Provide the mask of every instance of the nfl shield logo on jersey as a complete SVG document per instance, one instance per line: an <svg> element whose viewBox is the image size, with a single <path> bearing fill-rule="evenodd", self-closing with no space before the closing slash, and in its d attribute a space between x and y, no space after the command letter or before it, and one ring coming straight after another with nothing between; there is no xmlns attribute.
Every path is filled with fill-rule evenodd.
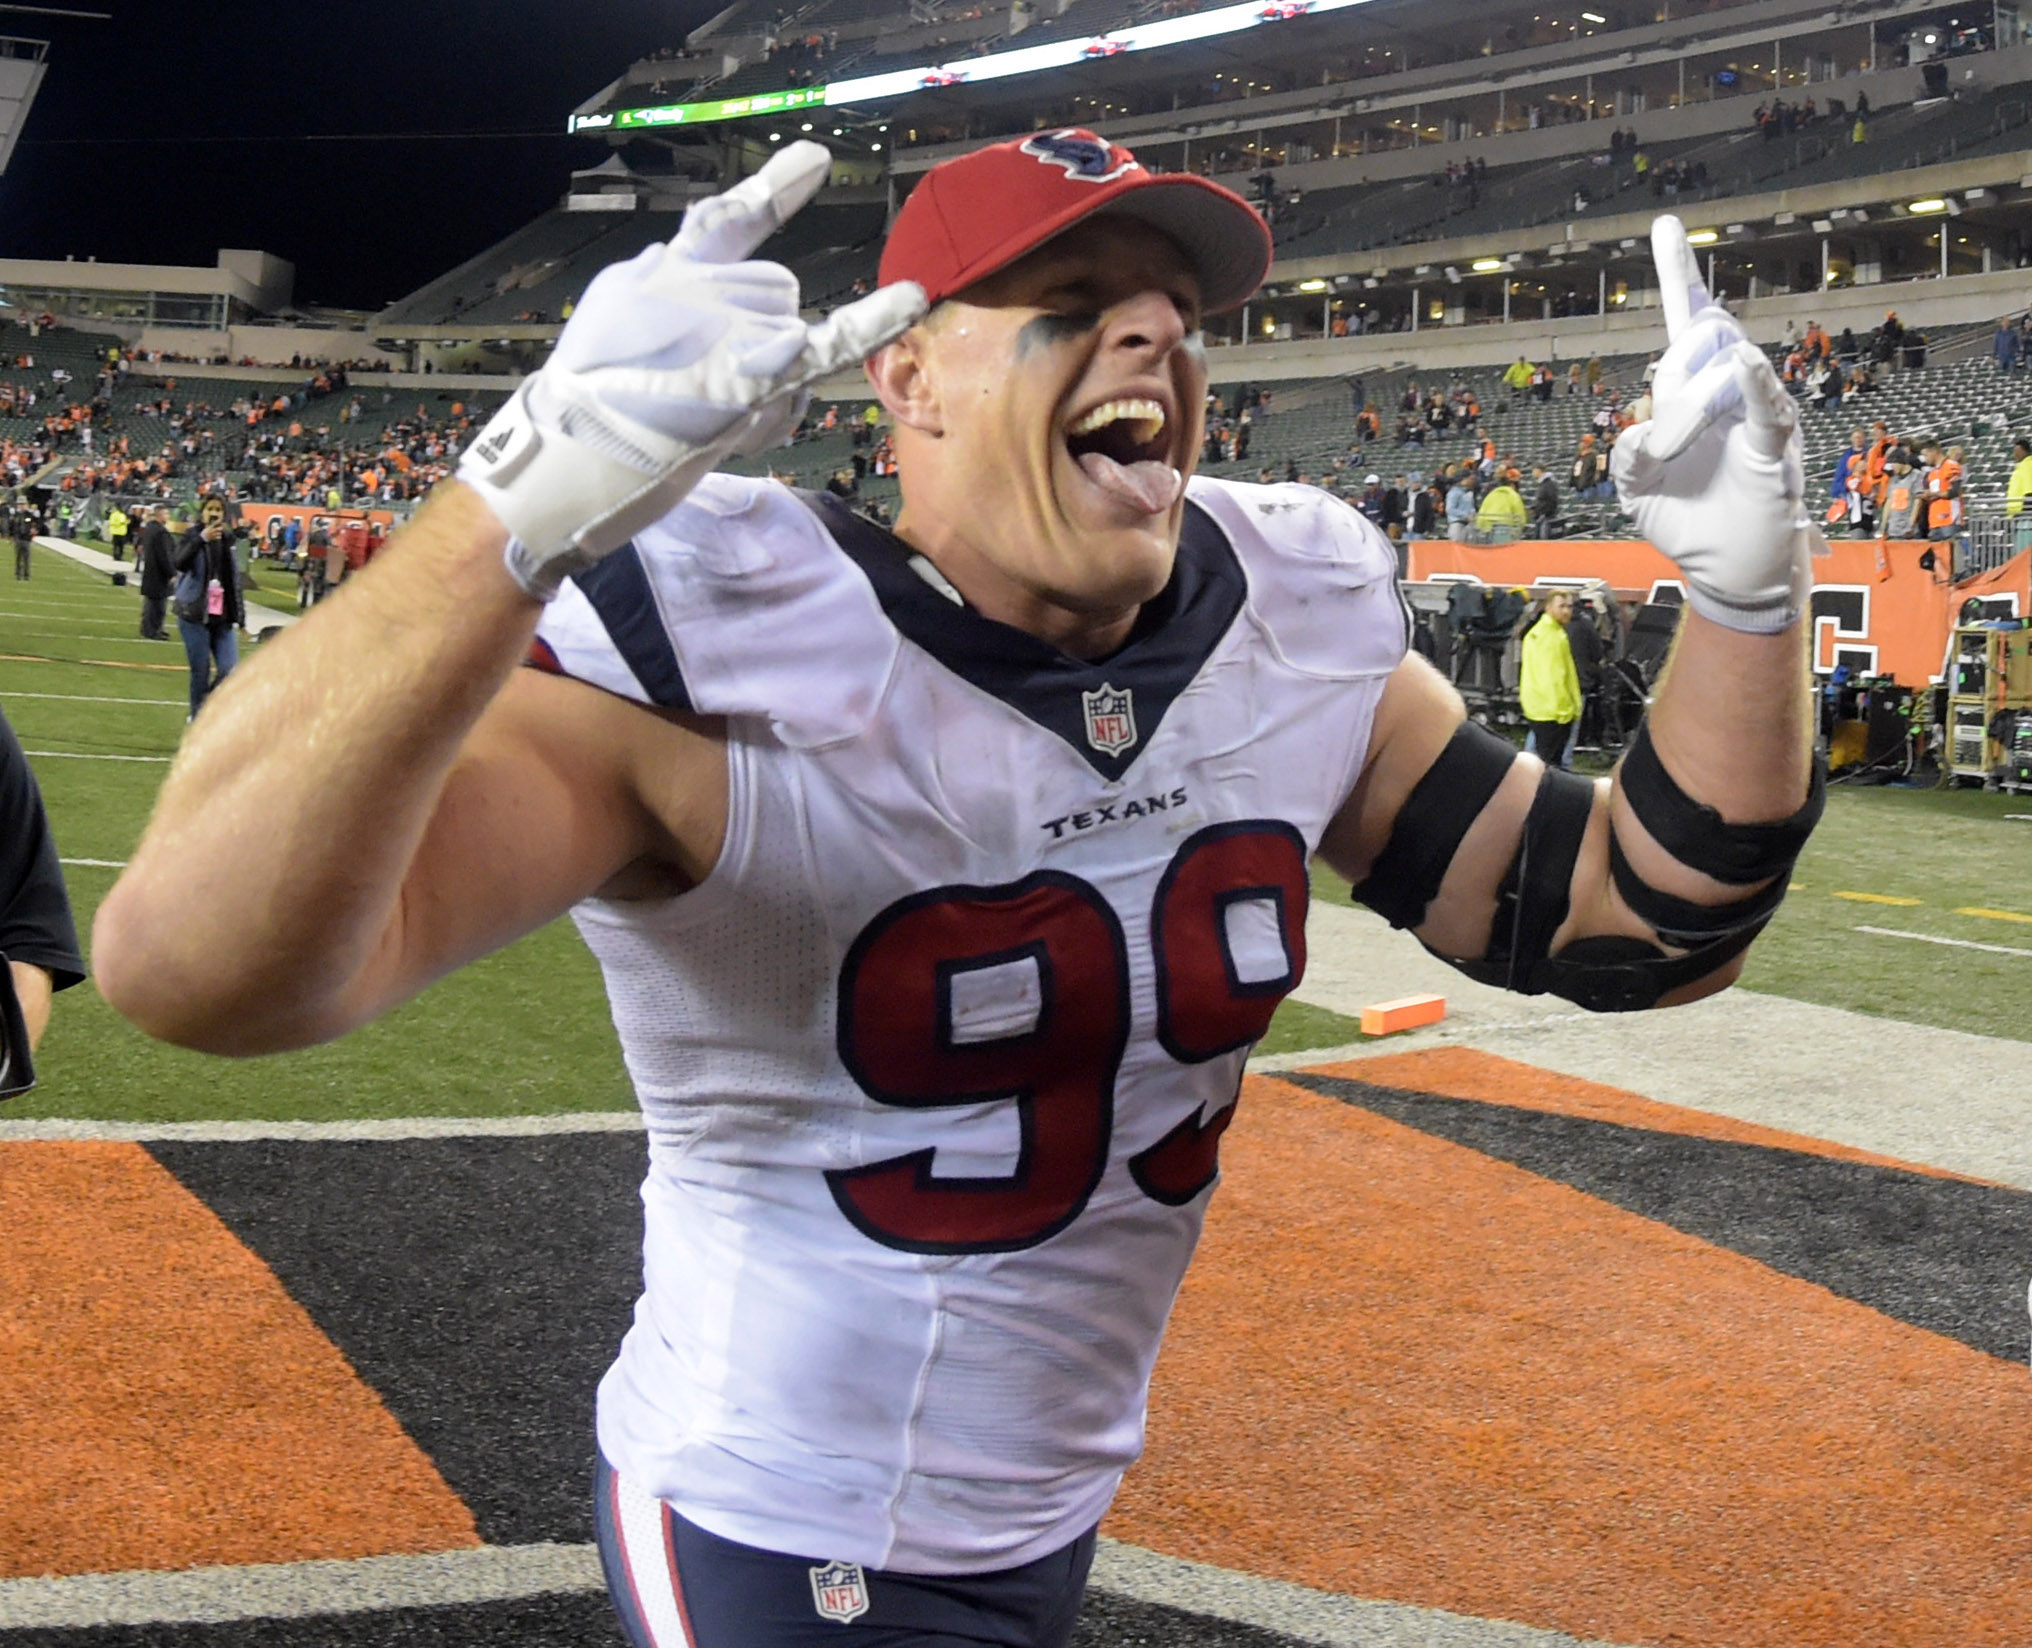
<svg viewBox="0 0 2032 1648"><path fill-rule="evenodd" d="M1131 691L1114 689L1110 684L1104 683L1098 690L1081 692L1087 740L1091 747L1102 754L1113 755L1132 746L1137 740Z"/></svg>
<svg viewBox="0 0 2032 1648"><path fill-rule="evenodd" d="M836 1561L810 1568L810 1579L817 1613L823 1618L847 1624L867 1611L870 1604L864 1572L859 1564Z"/></svg>

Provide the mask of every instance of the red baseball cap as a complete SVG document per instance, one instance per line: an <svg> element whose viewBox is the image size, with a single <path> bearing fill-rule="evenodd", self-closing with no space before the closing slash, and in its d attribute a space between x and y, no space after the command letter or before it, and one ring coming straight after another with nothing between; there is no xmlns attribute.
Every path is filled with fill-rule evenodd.
<svg viewBox="0 0 2032 1648"><path fill-rule="evenodd" d="M1098 211L1132 217L1170 236L1196 265L1206 313L1233 310L1259 287L1272 261L1271 231L1255 208L1231 190L1191 173L1151 174L1127 150L1080 128L1063 128L983 148L932 167L906 201L887 236L879 270L879 283L915 280L934 304L1013 262Z"/></svg>

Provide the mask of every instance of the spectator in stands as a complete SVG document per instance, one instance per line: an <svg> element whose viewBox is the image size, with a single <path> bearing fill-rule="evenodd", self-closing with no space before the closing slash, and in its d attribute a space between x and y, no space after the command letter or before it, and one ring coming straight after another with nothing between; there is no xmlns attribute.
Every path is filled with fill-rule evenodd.
<svg viewBox="0 0 2032 1648"><path fill-rule="evenodd" d="M1861 530L1864 524L1864 499L1868 483L1869 450L1866 432L1858 426L1852 432L1849 446L1837 458L1829 485L1830 504L1826 517L1829 527L1845 522L1852 530Z"/></svg>
<svg viewBox="0 0 2032 1648"><path fill-rule="evenodd" d="M178 621L190 668L189 719L194 719L211 692L225 680L237 663L238 631L246 620L234 547L235 528L228 526L226 505L219 499L208 499L202 507L198 521L178 548L174 563L180 578L175 590Z"/></svg>
<svg viewBox="0 0 2032 1648"><path fill-rule="evenodd" d="M2022 548L2032 541L2032 516L2025 513L2025 499L2032 494L2032 442L2022 436L2014 441L2012 449L2013 467L2006 489L2006 514L2012 521L2014 548Z"/></svg>
<svg viewBox="0 0 2032 1648"><path fill-rule="evenodd" d="M2017 371L2022 363L2022 340L2020 332L2007 316L1999 319L1993 339L1992 350L1997 372L2001 374Z"/></svg>
<svg viewBox="0 0 2032 1648"><path fill-rule="evenodd" d="M1600 489L1609 479L1607 459L1594 434L1585 434L1581 437L1570 471L1570 489L1577 498L1587 499L1600 496Z"/></svg>
<svg viewBox="0 0 2032 1648"><path fill-rule="evenodd" d="M1438 537L1440 524L1445 518L1445 494L1436 475L1428 483L1416 487L1412 495L1410 533L1413 538L1426 539Z"/></svg>
<svg viewBox="0 0 2032 1648"><path fill-rule="evenodd" d="M1399 475L1392 484L1383 489L1380 524L1385 533L1394 542L1402 541L1408 518L1408 498L1409 490L1405 476Z"/></svg>
<svg viewBox="0 0 2032 1648"><path fill-rule="evenodd" d="M1566 746L1581 713L1582 701L1575 659L1567 628L1574 615L1573 596L1562 589L1548 596L1537 618L1526 629L1519 659L1519 706L1528 726L1527 746L1549 767L1562 765Z"/></svg>
<svg viewBox="0 0 2032 1648"><path fill-rule="evenodd" d="M1922 481L1918 475L1913 454L1905 446L1893 446L1886 455L1884 501L1880 514L1879 539L1907 540L1924 536L1924 509L1927 502Z"/></svg>
<svg viewBox="0 0 2032 1648"><path fill-rule="evenodd" d="M1559 515L1560 497L1557 481L1542 463L1532 466L1535 485L1531 505L1531 519L1533 530L1541 536L1549 535Z"/></svg>
<svg viewBox="0 0 2032 1648"><path fill-rule="evenodd" d="M1522 535L1528 520L1526 507L1518 490L1505 479L1488 489L1482 498L1476 514L1476 527L1483 540L1490 543L1509 543Z"/></svg>
<svg viewBox="0 0 2032 1648"><path fill-rule="evenodd" d="M1371 472L1365 477L1362 491L1355 501L1355 508L1381 530L1384 524L1385 494L1380 474Z"/></svg>
<svg viewBox="0 0 2032 1648"><path fill-rule="evenodd" d="M175 545L169 526L170 512L167 506L158 506L151 511L136 546L136 561L140 575L141 609L139 631L142 638L150 640L168 640L165 624L166 602L175 581Z"/></svg>
<svg viewBox="0 0 2032 1648"><path fill-rule="evenodd" d="M1888 311L1884 320L1875 331L1874 357L1880 365L1896 366L1904 338L1905 329L1893 310Z"/></svg>
<svg viewBox="0 0 2032 1648"><path fill-rule="evenodd" d="M1926 515L1927 537L1934 539L1950 539L1958 535L1962 519L1962 495L1964 474L1963 449L1958 446L1945 453L1937 443L1929 443L1922 453L1925 461L1924 489L1927 496Z"/></svg>
<svg viewBox="0 0 2032 1648"><path fill-rule="evenodd" d="M1453 478L1446 494L1445 509L1449 539L1456 542L1469 542L1472 538L1477 504L1476 496L1470 472L1463 467Z"/></svg>
<svg viewBox="0 0 2032 1648"><path fill-rule="evenodd" d="M1511 391L1521 397L1522 393L1534 380L1535 367L1521 354L1502 374L1502 381Z"/></svg>

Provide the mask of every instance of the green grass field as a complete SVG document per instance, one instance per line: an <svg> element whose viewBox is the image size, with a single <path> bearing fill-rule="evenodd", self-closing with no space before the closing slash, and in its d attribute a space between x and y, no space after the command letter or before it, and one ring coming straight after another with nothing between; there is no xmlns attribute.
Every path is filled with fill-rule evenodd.
<svg viewBox="0 0 2032 1648"><path fill-rule="evenodd" d="M567 922L559 922L445 982L382 1022L325 1049L250 1061L213 1060L151 1043L114 1015L87 983L61 997L39 1060L43 1085L6 1107L4 1115L163 1120L297 1117L306 1119L538 1113L626 1108L632 1103L594 963ZM2032 956L1966 949L1857 931L1869 925L2032 952L2032 825L2004 815L2032 811L2032 799L1957 792L1838 789L1797 874L1798 889L1750 957L1748 987L1865 1012L2032 1041ZM0 584L0 703L23 741L44 789L82 932L138 836L184 726L186 672L179 645L139 640L137 592L40 549L32 582ZM1261 1051L1281 1052L1344 1044L1357 1036L1349 1019L1298 1003L1285 1003ZM1957 913L1971 908L2027 916L2019 921ZM1837 894L1861 893L1916 903L1860 902ZM1322 871L1321 896L1346 896Z"/></svg>

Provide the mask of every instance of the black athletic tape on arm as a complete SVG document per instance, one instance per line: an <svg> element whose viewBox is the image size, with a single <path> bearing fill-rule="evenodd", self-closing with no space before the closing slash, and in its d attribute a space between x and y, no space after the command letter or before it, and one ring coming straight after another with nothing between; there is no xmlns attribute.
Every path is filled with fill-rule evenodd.
<svg viewBox="0 0 2032 1648"><path fill-rule="evenodd" d="M1748 897L1717 905L1698 904L1657 889L1643 880L1629 863L1612 828L1609 843L1610 866L1614 882L1625 904L1667 943L1682 948L1694 948L1734 934L1747 925L1760 926L1769 919L1783 899L1789 886L1790 858L1766 886Z"/></svg>
<svg viewBox="0 0 2032 1648"><path fill-rule="evenodd" d="M1595 781L1549 765L1544 771L1526 821L1518 859L1513 869L1517 891L1509 949L1508 987L1526 993L1543 993L1530 987L1530 970L1547 957L1553 936L1569 912L1571 880L1597 795Z"/></svg>
<svg viewBox="0 0 2032 1648"><path fill-rule="evenodd" d="M1389 838L1364 881L1352 889L1352 896L1385 917L1395 929L1420 926L1467 831L1491 799L1519 756L1514 745L1469 719L1461 724L1398 810Z"/></svg>
<svg viewBox="0 0 2032 1648"><path fill-rule="evenodd" d="M1536 968L1544 961L1553 936L1568 914L1572 876L1594 805L1596 790L1593 780L1549 766L1541 775L1516 852L1499 890L1489 949L1480 961L1440 957L1479 982L1528 994L1544 993L1550 986L1536 980Z"/></svg>
<svg viewBox="0 0 2032 1648"><path fill-rule="evenodd" d="M1770 823L1728 825L1717 811L1687 795L1664 768L1651 741L1647 723L1641 725L1626 754L1620 774L1621 789L1633 813L1656 842L1677 861L1713 879L1731 885L1751 885L1790 871L1825 806L1826 768L1816 757L1804 806L1788 818Z"/></svg>

